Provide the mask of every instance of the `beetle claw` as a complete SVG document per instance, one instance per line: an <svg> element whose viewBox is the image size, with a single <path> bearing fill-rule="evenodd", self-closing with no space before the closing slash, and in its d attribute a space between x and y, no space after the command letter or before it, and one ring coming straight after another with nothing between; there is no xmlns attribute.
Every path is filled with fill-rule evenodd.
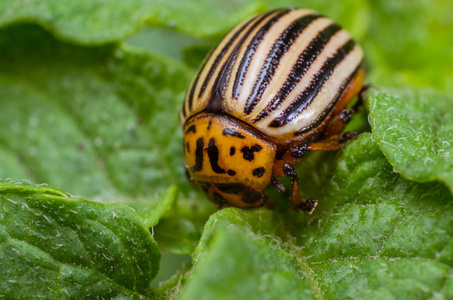
<svg viewBox="0 0 453 300"><path fill-rule="evenodd" d="M300 209L309 213L310 214L312 214L314 210L318 204L318 200L308 199L303 202L300 203L299 206Z"/></svg>
<svg viewBox="0 0 453 300"><path fill-rule="evenodd" d="M345 133L340 137L339 136L338 142L341 144L347 143L346 142L360 134L360 132L358 131L350 131Z"/></svg>

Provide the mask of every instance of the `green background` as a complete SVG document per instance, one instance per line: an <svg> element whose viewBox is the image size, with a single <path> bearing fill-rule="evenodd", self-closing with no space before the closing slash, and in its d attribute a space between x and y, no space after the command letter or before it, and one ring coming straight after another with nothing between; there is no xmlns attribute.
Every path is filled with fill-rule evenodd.
<svg viewBox="0 0 453 300"><path fill-rule="evenodd" d="M0 277L0 298L43 297L63 298L98 297L205 299L279 299L283 294L289 299L402 299L453 298L453 216L452 212L453 162L453 6L449 0L381 1L352 0L338 1L175 1L146 0L118 1L2 0L0 4L0 179ZM269 189L268 194L277 209L240 210L232 208L219 211L189 184L184 175L178 112L191 79L204 56L233 26L245 18L268 9L292 6L314 9L332 18L345 27L364 49L367 81L372 84L365 106L350 125L365 132L337 153L310 153L298 168L303 196L317 199L321 202L313 216L294 213L288 209L288 194ZM44 183L65 191L34 185Z"/></svg>

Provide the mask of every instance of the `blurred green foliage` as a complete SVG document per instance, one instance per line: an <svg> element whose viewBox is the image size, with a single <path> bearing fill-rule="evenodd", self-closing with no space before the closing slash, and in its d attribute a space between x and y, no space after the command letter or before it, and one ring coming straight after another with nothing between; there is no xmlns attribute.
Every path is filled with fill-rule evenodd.
<svg viewBox="0 0 453 300"><path fill-rule="evenodd" d="M122 203L102 205L71 197L55 189L1 180L0 196L0 259L0 281L0 297L18 298L31 296L94 297L127 297L201 299L223 298L277 299L283 293L290 299L356 298L399 299L453 298L453 232L451 159L453 155L451 125L453 81L453 7L450 0L342 0L225 1L195 0L93 0L70 1L50 0L2 0L0 6L0 178L24 179L59 187L71 194L106 203ZM345 27L364 49L367 79L374 87L367 102L373 134L365 133L337 153L311 153L298 168L304 196L317 198L321 203L312 216L291 212L288 207L288 194L269 190L268 195L276 204L276 211L227 209L219 211L191 187L184 175L178 112L190 80L207 52L238 22L256 13L284 6L311 8L332 18ZM71 257L70 265L60 250L87 247L92 259ZM356 116L355 126L368 129L366 109ZM158 269L159 251L165 253L157 279L150 284ZM134 280L123 272L130 267L138 272ZM121 215L110 227L105 220ZM43 282L36 272L54 279ZM34 205L40 206L28 214L26 209ZM46 226L37 228L36 219ZM129 248L121 249L119 240ZM135 208L135 214L123 204Z"/></svg>

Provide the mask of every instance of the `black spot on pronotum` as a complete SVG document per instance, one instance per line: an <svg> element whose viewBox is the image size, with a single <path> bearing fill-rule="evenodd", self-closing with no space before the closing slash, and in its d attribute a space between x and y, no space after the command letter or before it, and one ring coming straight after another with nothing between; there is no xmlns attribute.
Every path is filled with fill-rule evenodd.
<svg viewBox="0 0 453 300"><path fill-rule="evenodd" d="M213 138L212 137L209 141L207 150L209 159L212 169L215 173L222 174L226 173L227 172L218 165L219 155L219 151L216 145L215 144L215 139Z"/></svg>
<svg viewBox="0 0 453 300"><path fill-rule="evenodd" d="M232 176L236 175L236 172L233 170L229 170L227 171L228 175Z"/></svg>
<svg viewBox="0 0 453 300"><path fill-rule="evenodd" d="M189 144L190 143L186 142L186 149L188 153L190 153L190 149Z"/></svg>
<svg viewBox="0 0 453 300"><path fill-rule="evenodd" d="M217 204L222 206L227 204L227 202L225 198L224 198L219 194L215 192L214 191L213 196L214 200Z"/></svg>
<svg viewBox="0 0 453 300"><path fill-rule="evenodd" d="M235 183L232 183L228 184L216 184L216 187L222 192L230 194L238 194L244 190L244 186L243 184Z"/></svg>
<svg viewBox="0 0 453 300"><path fill-rule="evenodd" d="M245 136L235 130L231 128L225 128L222 133L224 136L228 135L236 137L243 139L245 138Z"/></svg>
<svg viewBox="0 0 453 300"><path fill-rule="evenodd" d="M235 153L235 149L236 148L232 147L230 149L230 156L233 156Z"/></svg>
<svg viewBox="0 0 453 300"><path fill-rule="evenodd" d="M243 152L243 157L245 160L252 161L254 158L254 152L259 152L262 148L261 146L256 144L249 148L250 147L243 147L241 150L242 154Z"/></svg>
<svg viewBox="0 0 453 300"><path fill-rule="evenodd" d="M195 166L190 169L194 172L197 171L199 171L202 169L203 155L203 151L204 143L203 138L199 138L196 143L196 148L195 152L196 162Z"/></svg>
<svg viewBox="0 0 453 300"><path fill-rule="evenodd" d="M207 131L208 130L210 130L212 123L212 119L210 119L208 123Z"/></svg>
<svg viewBox="0 0 453 300"><path fill-rule="evenodd" d="M195 125L191 125L185 132L186 134L190 132L196 133L196 127Z"/></svg>
<svg viewBox="0 0 453 300"><path fill-rule="evenodd" d="M252 172L253 175L260 178L264 175L265 171L264 167L261 167L254 169Z"/></svg>

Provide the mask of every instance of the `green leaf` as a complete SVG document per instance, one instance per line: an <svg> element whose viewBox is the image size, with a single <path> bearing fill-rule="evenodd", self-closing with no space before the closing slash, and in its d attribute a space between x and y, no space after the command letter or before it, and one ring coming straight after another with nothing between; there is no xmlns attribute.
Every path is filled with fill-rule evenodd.
<svg viewBox="0 0 453 300"><path fill-rule="evenodd" d="M214 45L213 43L207 40L196 38L190 35L166 28L145 27L133 36L125 40L125 43L134 47L145 49L149 52L168 56L180 61L186 56L183 52L186 47L192 48L195 45L203 50L197 57L196 65L188 65L197 69L199 65L209 51ZM200 53L196 52L195 55ZM156 41L160 41L157 44Z"/></svg>
<svg viewBox="0 0 453 300"><path fill-rule="evenodd" d="M436 180L443 182L453 191L453 98L431 90L426 91L408 90L390 90L378 89L370 98L370 119L373 130L373 134L379 146L393 167L405 177L420 182L424 182Z"/></svg>
<svg viewBox="0 0 453 300"><path fill-rule="evenodd" d="M266 209L247 211L233 208L223 210L213 215L208 222L194 259L196 263L196 270L178 299L237 299L241 298L254 299L279 299L284 295L284 299L308 299L313 297L309 287L299 269L299 263L281 244L270 235L272 231L272 212Z"/></svg>
<svg viewBox="0 0 453 300"><path fill-rule="evenodd" d="M29 264L41 273L50 263L54 270L73 275L22 277L29 284L45 281L38 289L23 289L23 298L52 292L45 287L61 280L72 287L67 292L78 297L78 288L91 297L168 295L173 298L180 289L185 297L195 297L206 289L211 295L238 298L235 289L263 298L282 295L323 298L453 298L451 231L451 193L441 184L433 182L421 184L401 178L417 169L412 167L406 174L389 159L392 167L368 134L352 142L340 153L312 153L298 167L304 197L317 198L321 203L313 216L297 214L288 210L288 193L268 192L278 207L273 213L264 209L243 211L232 209L220 211L211 218L198 242L206 219L217 209L192 188L184 177L180 127L177 116L186 89L197 66L205 53L229 29L245 18L271 8L293 6L312 8L332 18L345 27L364 48L368 81L376 85L400 86L409 84L434 87L451 93L453 53L450 46L453 8L447 0L423 1L312 0L301 2L297 0L169 1L152 0L112 1L5 0L0 2L0 178L26 178L35 182L45 182L69 192L105 202L120 202L132 204L149 225L160 222L152 228L161 248L174 253L190 253L195 247L193 276L185 279L186 268L161 289L143 293L119 286L102 276L74 265L59 267L56 257L25 247ZM440 180L450 186L450 160L446 159L444 169L436 155L432 179ZM439 147L437 137L443 124L423 118L421 128L434 127L427 136L427 144ZM38 193L66 199L67 195L45 187L27 186ZM170 191L161 198L170 185L176 185L181 195L176 203ZM123 43L124 38L132 34L145 24L164 28L146 29ZM7 264L6 271L23 263L21 257L1 262ZM240 276L221 260L230 256ZM409 94L405 101L410 102L420 94ZM169 263L163 267L166 271L178 269ZM9 233L1 230L0 240L8 238ZM57 291L54 298L71 298ZM367 123L359 122L356 127L367 128ZM256 270L253 275L246 274L247 269ZM222 281L216 281L211 274L217 274ZM168 59L168 54L182 62ZM271 275L260 279L259 273ZM140 51L130 45L148 49ZM15 244L10 249L23 249ZM2 280L0 284L16 284ZM163 55L149 54L156 50ZM281 294L269 292L269 287ZM382 122L390 119L384 114ZM223 285L234 288L222 290ZM128 273L123 280L131 280ZM439 136L448 136L447 130Z"/></svg>
<svg viewBox="0 0 453 300"><path fill-rule="evenodd" d="M0 121L0 148L9 155L0 160L14 158L12 163L6 164L7 170L0 166L0 174L5 177L24 176L34 182L46 182L74 194L101 200L118 201L132 197L148 197L176 182L184 193L188 190L189 184L184 176L182 151L180 145L181 136L178 113L190 74L184 67L171 60L119 46L110 46L91 48L79 47L57 41L37 26L29 25L18 25L0 31L0 65L0 103L2 110ZM24 51L33 47L33 53Z"/></svg>
<svg viewBox="0 0 453 300"><path fill-rule="evenodd" d="M175 254L191 254L195 248L196 244L200 237L200 229L196 227L192 221L184 218L178 218L173 216L168 218L162 218L154 229L156 242L157 240L160 248L164 251Z"/></svg>
<svg viewBox="0 0 453 300"><path fill-rule="evenodd" d="M65 2L57 0L42 0L30 2L23 0L5 0L0 3L0 26L15 23L31 21L41 25L62 39L77 43L98 45L120 40L134 33L145 24L170 27L197 36L209 36L227 30L255 12L259 6L259 2L251 3L245 0L223 1L193 0L187 1L132 0L127 2L118 0L106 1L101 0ZM204 19L206 23L199 23L200 17ZM213 24L207 27L203 24Z"/></svg>
<svg viewBox="0 0 453 300"><path fill-rule="evenodd" d="M206 44L204 45L197 45L191 46L184 48L182 52L183 60L186 65L191 67L195 69L198 69L204 59L209 53L209 52L214 46L215 45Z"/></svg>
<svg viewBox="0 0 453 300"><path fill-rule="evenodd" d="M50 187L16 183L11 181L0 181L0 297L13 298L24 298L33 297L74 299L99 297L108 298L122 295L136 297L147 294L151 280L156 274L159 268L160 253L154 240L140 219L128 207L121 205L108 205L72 198L66 194Z"/></svg>
<svg viewBox="0 0 453 300"><path fill-rule="evenodd" d="M175 218L183 218L193 232L187 236L190 240L183 250L179 249L177 253L190 253L197 242L204 223L215 208L208 200L199 201L199 196L188 195L192 188L184 174L182 150L180 146L181 132L178 115L183 96L190 79L191 72L171 59L135 50L126 46L110 46L91 48L79 47L59 42L38 27L30 25L19 25L0 31L0 47L5 55L0 58L3 67L0 71L0 104L4 115L0 120L0 147L8 154L1 158L12 162L0 166L0 174L5 177L21 176L38 183L45 182L64 189L72 194L107 202L125 202L136 208L146 220L148 211L152 216L146 224L153 225L171 205L174 196L169 196L167 203L159 202L161 193L172 184L177 184L182 194L176 205L176 212L169 212ZM172 221L160 225L158 237L166 239L167 250L176 249L170 242L180 243L174 236ZM35 44L33 55L24 53L20 49L26 49ZM16 36L24 36L19 42L14 41ZM162 211L152 210L154 206Z"/></svg>
<svg viewBox="0 0 453 300"><path fill-rule="evenodd" d="M193 252L199 240L207 219L217 210L217 207L207 200L205 196L200 194L183 199L185 201L178 201L165 215L161 216L157 225L152 228L152 232L154 233L154 237L158 243L161 250L172 254L185 255L191 255Z"/></svg>
<svg viewBox="0 0 453 300"><path fill-rule="evenodd" d="M436 0L427 2L423 0L414 0L412 1L370 1L369 31L363 41L365 56L371 71L368 78L372 83L385 86L400 87L411 85L416 86L433 87L453 94L453 79L451 68L453 61L452 39L451 34L453 26L453 7L449 0Z"/></svg>
<svg viewBox="0 0 453 300"><path fill-rule="evenodd" d="M156 289L153 290L154 295L159 296L167 296L171 293L173 289L178 289L178 284L183 277L191 270L191 255L183 255L171 254L163 252L162 255L160 264L165 267L160 269L159 273L154 279L152 283L152 287ZM164 297L164 299L168 299L170 297Z"/></svg>
<svg viewBox="0 0 453 300"><path fill-rule="evenodd" d="M140 208L137 212L142 218L144 222L146 227L149 228L156 225L165 213L168 212L176 200L177 196L177 190L175 186L171 186L166 192L159 197L159 201L155 202L154 205L149 205L149 203L146 205L142 203L143 208Z"/></svg>
<svg viewBox="0 0 453 300"><path fill-rule="evenodd" d="M320 203L319 210L309 222L309 227L301 231L302 224L295 223L293 233L297 238L297 245L304 247L303 252L308 264L316 275L316 279L326 298L387 298L391 296L399 298L424 299L434 294L449 296L448 286L452 284L453 274L452 270L453 244L449 242L453 231L452 196L446 188L436 183L419 184L406 180L392 169L369 134L364 134L346 147L334 166L332 177L324 179L326 192Z"/></svg>
<svg viewBox="0 0 453 300"><path fill-rule="evenodd" d="M272 226L273 218L271 211L264 209L256 209L253 214L248 213L248 210L244 210L232 208L227 208L219 211L211 216L207 222L206 222L203 234L193 255L193 263L196 265L201 258L203 253L206 251L207 244L216 229L224 227L226 228L233 224L233 226L237 225L241 227L245 227L250 231L260 234L267 234L275 232Z"/></svg>

